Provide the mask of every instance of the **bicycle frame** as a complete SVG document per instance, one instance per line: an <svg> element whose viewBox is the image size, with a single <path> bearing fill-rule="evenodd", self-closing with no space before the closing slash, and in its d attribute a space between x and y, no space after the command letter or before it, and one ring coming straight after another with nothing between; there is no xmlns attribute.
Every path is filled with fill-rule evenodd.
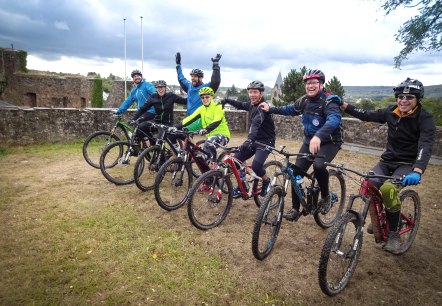
<svg viewBox="0 0 442 306"><path fill-rule="evenodd" d="M194 161L199 169L202 173L208 170L209 170L209 166L204 159L198 156L197 155L198 151L204 154L209 154L209 153L203 150L194 143L191 141L190 136L199 134L196 132L183 132L186 136L186 138L183 145L184 154L183 159L185 163L189 163L192 161Z"/></svg>
<svg viewBox="0 0 442 306"><path fill-rule="evenodd" d="M252 166L246 164L238 159L232 155L230 151L228 151L222 163L225 168L224 171L225 176L229 175L233 173L234 177L235 177L241 192L243 198L250 198L256 195L260 194L261 190L256 190L256 186L259 184L257 183L263 179L255 174L257 173L252 170ZM248 189L244 186L244 182L240 176L240 171L245 171L251 178L248 182L252 182L253 179L253 183L251 186L250 183ZM238 165L240 170L239 171L236 165Z"/></svg>
<svg viewBox="0 0 442 306"><path fill-rule="evenodd" d="M346 210L356 214L360 223L362 231L365 224L367 215L370 216L373 227L373 234L377 243L384 241L386 241L389 231L389 227L382 195L378 188L368 179L373 178L382 178L390 181L395 184L401 184L401 178L392 176L379 175L372 172L364 173L344 167L341 165L326 163L327 165L338 169L339 172L343 174L347 171L354 173L362 177L359 189L359 193L356 195L350 195L349 201ZM409 217L402 213L401 214L401 220L403 220L409 225L400 230L400 235L401 235L412 230L414 226L414 222ZM364 203L364 205L360 211L353 210L353 204L357 198L361 198Z"/></svg>

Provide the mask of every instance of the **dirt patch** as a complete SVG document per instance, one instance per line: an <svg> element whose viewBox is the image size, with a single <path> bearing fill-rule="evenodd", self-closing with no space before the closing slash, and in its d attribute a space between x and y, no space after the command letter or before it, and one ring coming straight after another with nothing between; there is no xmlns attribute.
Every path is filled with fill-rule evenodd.
<svg viewBox="0 0 442 306"><path fill-rule="evenodd" d="M56 193L61 197L71 197L73 206L79 201L96 196L98 202L104 202L116 193L127 195L127 205L134 205L142 216L148 220L156 220L178 232L193 231L196 235L195 244L209 252L221 255L229 269L235 273L244 284L267 288L269 292L276 294L289 305L300 303L314 305L321 304L352 305L356 304L371 305L388 304L401 305L442 305L442 269L440 263L442 259L442 213L440 209L440 201L441 195L439 181L442 176L442 166L430 166L423 178L423 184L415 188L420 194L422 205L422 213L420 227L414 244L409 251L401 256L396 256L383 252L380 244L376 244L372 236L365 234L360 260L355 273L348 286L342 293L333 298L325 296L321 291L318 284L317 275L319 256L327 231L317 226L312 216L303 217L296 223L284 221L275 247L271 255L263 261L259 261L254 258L251 251L251 234L256 214L258 210L253 201L234 200L234 205L225 221L219 227L206 231L200 231L189 223L186 207L167 213L156 204L153 192L142 192L134 185L116 186L106 181L99 171L87 165L80 155L61 156L56 159L35 158L27 159L23 156L7 160L8 165L15 165L15 171L22 171L12 183L17 184L17 189L33 195L40 194L44 200L46 194ZM335 161L367 171L377 161L378 157L341 151ZM56 188L61 182L67 180L71 182L70 189L76 192L61 191ZM299 143L279 140L278 144L286 144L289 149L295 151L299 148ZM31 175L35 178L32 185L27 179L25 187L18 178ZM347 192L357 192L356 185L349 185ZM27 172L25 167L32 163L32 173ZM239 144L241 138L231 140L231 144ZM238 301L242 298L235 299L235 292L231 292L232 301Z"/></svg>

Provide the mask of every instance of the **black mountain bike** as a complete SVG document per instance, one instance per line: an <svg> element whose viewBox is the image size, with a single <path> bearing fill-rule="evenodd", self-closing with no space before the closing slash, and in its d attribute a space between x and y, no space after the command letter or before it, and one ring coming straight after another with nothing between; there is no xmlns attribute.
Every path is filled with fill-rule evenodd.
<svg viewBox="0 0 442 306"><path fill-rule="evenodd" d="M128 141L117 141L105 147L100 157L100 169L104 177L111 182L117 185L124 185L134 183L134 170L135 160L140 154L144 150L150 146L150 142L156 141L149 135L145 134L143 140L136 140L135 137L138 127L135 127L131 136ZM144 165L144 161L138 164L138 168ZM150 161L147 158L146 161Z"/></svg>
<svg viewBox="0 0 442 306"><path fill-rule="evenodd" d="M316 158L324 156L302 153L291 153L284 151L285 145L279 149L263 144L267 150L281 154L285 157L282 169L279 173L275 173L269 191L260 208L256 217L252 235L252 251L255 258L262 260L268 256L274 247L281 225L283 219L285 199L290 183L294 186L298 198L301 204L302 209L295 222L302 216L313 215L316 223L323 228L327 228L332 226L343 210L345 203L346 186L343 176L339 173L333 170L329 170L329 189L331 197L331 206L325 209L318 206L318 199L320 190L313 172L309 173L305 172L294 164L290 162L289 158L294 156L312 161ZM298 175L304 178L306 189L305 191L295 180Z"/></svg>
<svg viewBox="0 0 442 306"><path fill-rule="evenodd" d="M124 121L121 114L113 114L112 116L116 118L116 122L110 131L97 131L89 135L84 141L82 149L83 156L86 162L93 167L99 169L100 167L100 157L105 148L114 142L119 141L129 141L133 132L133 128Z"/></svg>

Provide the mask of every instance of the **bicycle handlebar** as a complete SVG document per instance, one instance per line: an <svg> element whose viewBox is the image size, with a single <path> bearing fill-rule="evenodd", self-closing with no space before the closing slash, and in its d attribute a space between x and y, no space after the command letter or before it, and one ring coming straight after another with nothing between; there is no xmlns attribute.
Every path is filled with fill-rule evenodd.
<svg viewBox="0 0 442 306"><path fill-rule="evenodd" d="M312 161L316 158L325 158L325 156L324 155L320 155L309 153L291 153L287 151L283 150L285 149L285 145L283 145L278 149L274 147L264 143L258 142L260 141L255 141L255 143L261 146L265 147L265 149L271 152L273 151L282 155L283 155L288 158L288 157L295 156L306 159L310 161Z"/></svg>
<svg viewBox="0 0 442 306"><path fill-rule="evenodd" d="M366 172L361 172L357 170L349 168L345 168L343 164L336 164L325 162L324 164L331 167L335 168L339 171L343 173L347 171L358 175L365 179L376 178L380 178L388 180L395 184L401 184L404 177L404 176L400 177L396 176L390 176L378 174L372 171Z"/></svg>

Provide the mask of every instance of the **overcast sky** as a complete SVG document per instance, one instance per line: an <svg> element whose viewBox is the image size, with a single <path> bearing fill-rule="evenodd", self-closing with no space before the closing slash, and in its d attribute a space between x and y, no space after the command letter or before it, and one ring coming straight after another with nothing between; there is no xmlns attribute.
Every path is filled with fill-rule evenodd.
<svg viewBox="0 0 442 306"><path fill-rule="evenodd" d="M398 10L392 15L385 17L378 1L362 0L327 0L305 1L275 0L270 1L252 0L225 0L211 1L189 0L144 0L134 1L112 0L0 0L0 47L11 47L28 52L28 69L85 74L95 72L107 77L110 73L119 76L129 75L134 68L142 69L147 80L165 79L168 84L177 84L175 65L175 52L181 51L183 69L186 76L194 67L206 71L204 81L210 81L212 57L221 52L221 86L245 88L251 80L260 80L272 88L280 71L283 78L293 69L299 71L301 67L318 68L324 71L327 81L335 75L344 86L395 86L407 77L416 78L426 85L442 85L442 53L423 53L411 55L404 63L401 70L395 69L393 59L403 47L395 41L394 36L402 24L416 14L416 10Z"/></svg>

